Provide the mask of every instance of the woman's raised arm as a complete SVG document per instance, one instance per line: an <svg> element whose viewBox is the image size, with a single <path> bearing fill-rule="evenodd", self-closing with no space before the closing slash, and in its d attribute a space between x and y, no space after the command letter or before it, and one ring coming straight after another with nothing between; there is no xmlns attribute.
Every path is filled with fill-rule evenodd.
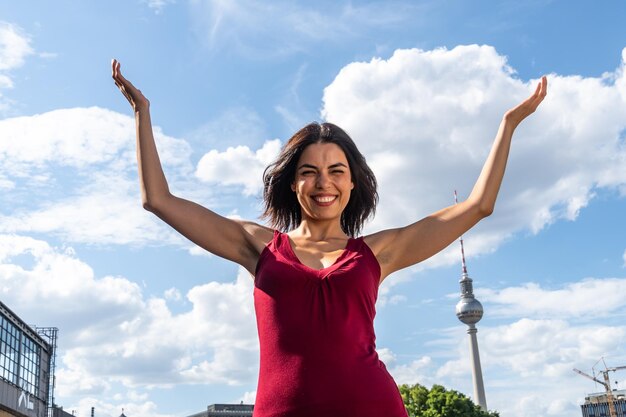
<svg viewBox="0 0 626 417"><path fill-rule="evenodd" d="M455 205L450 206L430 215L419 221L403 228L385 230L366 237L366 241L378 258L382 271L382 279L393 272L425 260L442 250L485 217L489 216L494 210L496 199L504 174L513 133L517 126L527 117L535 111L546 95L547 91L547 79L543 76L533 94L519 105L505 113L489 155L475 184L467 200Z"/></svg>
<svg viewBox="0 0 626 417"><path fill-rule="evenodd" d="M150 113L150 104L140 90L122 76L119 61L112 60L112 76L116 84L133 108L136 122L137 156L143 208L152 212L193 242L216 255L228 259L245 267L249 272L253 273L259 256L266 242L272 238L271 229L249 222L235 221L219 215L193 202L171 195L160 161L153 135Z"/></svg>

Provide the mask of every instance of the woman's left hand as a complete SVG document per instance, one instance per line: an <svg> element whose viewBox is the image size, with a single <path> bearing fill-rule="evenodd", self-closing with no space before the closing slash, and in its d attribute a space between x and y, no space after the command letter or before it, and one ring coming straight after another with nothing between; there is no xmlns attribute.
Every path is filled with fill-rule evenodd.
<svg viewBox="0 0 626 417"><path fill-rule="evenodd" d="M543 76L538 84L534 93L530 97L514 108L506 112L504 116L504 120L512 125L513 128L517 127L522 121L536 110L547 94L547 80L546 76Z"/></svg>

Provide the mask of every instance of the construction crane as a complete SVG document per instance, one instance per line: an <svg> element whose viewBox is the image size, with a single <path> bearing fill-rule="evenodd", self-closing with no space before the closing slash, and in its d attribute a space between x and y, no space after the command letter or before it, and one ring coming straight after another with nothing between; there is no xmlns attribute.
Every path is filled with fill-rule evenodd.
<svg viewBox="0 0 626 417"><path fill-rule="evenodd" d="M603 375L604 382L597 378L575 368L573 370L579 374L592 380L604 386L606 390L607 402L609 410L609 417L618 417L616 412L612 390L609 376L609 372L614 372L618 370L622 370L626 369L626 366L621 366L608 368L605 363L605 371L600 371Z"/></svg>

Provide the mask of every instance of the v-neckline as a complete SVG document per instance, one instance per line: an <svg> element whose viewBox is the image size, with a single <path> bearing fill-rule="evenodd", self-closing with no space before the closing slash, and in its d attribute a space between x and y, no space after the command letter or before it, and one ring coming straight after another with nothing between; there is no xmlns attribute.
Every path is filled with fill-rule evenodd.
<svg viewBox="0 0 626 417"><path fill-rule="evenodd" d="M340 254L333 263L326 267L323 267L319 269L313 268L303 263L297 255L293 246L292 245L292 241L288 234L284 233L280 233L285 240L285 245L289 255L296 264L310 271L312 271L318 274L334 268L341 263L348 254L350 250L352 243L355 239L349 237L345 247Z"/></svg>

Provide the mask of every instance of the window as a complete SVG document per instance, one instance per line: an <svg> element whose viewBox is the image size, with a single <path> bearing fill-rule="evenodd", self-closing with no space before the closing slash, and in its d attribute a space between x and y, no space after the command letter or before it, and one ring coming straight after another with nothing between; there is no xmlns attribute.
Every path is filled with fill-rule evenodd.
<svg viewBox="0 0 626 417"><path fill-rule="evenodd" d="M36 396L38 395L40 360L40 347L31 339L27 335L22 335L22 346L20 362L20 387L26 391Z"/></svg>
<svg viewBox="0 0 626 417"><path fill-rule="evenodd" d="M30 338L24 334L21 330L0 314L0 378L18 386L33 395L38 396L40 369L40 361L41 347Z"/></svg>
<svg viewBox="0 0 626 417"><path fill-rule="evenodd" d="M0 315L0 377L14 384L18 383L17 378L19 355L19 331L16 326L15 326L3 317Z"/></svg>

